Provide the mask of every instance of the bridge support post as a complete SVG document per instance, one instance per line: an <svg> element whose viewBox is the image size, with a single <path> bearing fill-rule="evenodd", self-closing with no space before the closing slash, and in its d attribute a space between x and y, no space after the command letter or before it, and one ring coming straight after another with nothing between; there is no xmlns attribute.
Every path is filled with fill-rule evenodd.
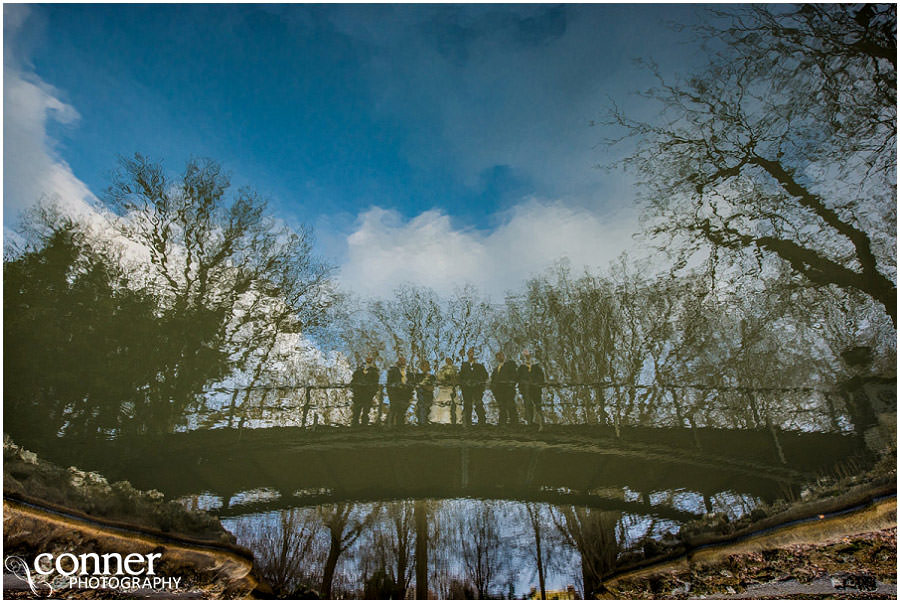
<svg viewBox="0 0 900 603"><path fill-rule="evenodd" d="M691 432L693 437L694 443L697 449L702 449L702 445L700 441L693 412L690 416L689 422L691 427Z"/></svg>
<svg viewBox="0 0 900 603"><path fill-rule="evenodd" d="M309 386L305 386L305 402L303 407L302 418L302 427L306 427L311 401L311 391Z"/></svg>
<svg viewBox="0 0 900 603"><path fill-rule="evenodd" d="M460 487L464 490L468 489L469 485L469 449L468 445L463 445L460 452Z"/></svg>
<svg viewBox="0 0 900 603"><path fill-rule="evenodd" d="M770 433L772 437L774 445L778 458L782 464L787 464L787 461L780 443L775 426L772 424L767 412L766 420L768 427Z"/></svg>

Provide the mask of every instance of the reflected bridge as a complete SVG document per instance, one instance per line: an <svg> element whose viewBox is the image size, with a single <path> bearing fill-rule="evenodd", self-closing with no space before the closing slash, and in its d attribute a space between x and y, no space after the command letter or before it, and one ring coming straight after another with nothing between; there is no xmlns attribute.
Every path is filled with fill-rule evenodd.
<svg viewBox="0 0 900 603"><path fill-rule="evenodd" d="M602 426L549 426L543 431L520 427L434 425L425 427L330 427L313 430L296 427L203 430L166 435L161 438L140 437L80 445L69 442L57 451L66 463L101 472L111 480L127 479L138 489L158 489L173 498L201 493L221 497L225 505L217 512L223 517L276 509L348 501L358 502L409 499L480 498L577 505L650 515L684 522L711 510L710 498L723 493L752 496L767 501L797 493L800 486L833 469L837 464L866 454L859 438L848 434L780 432L775 439L769 430L746 430L631 427L616 430ZM704 502L705 508L685 508L659 493L685 492ZM264 496L246 495L261 490Z"/></svg>

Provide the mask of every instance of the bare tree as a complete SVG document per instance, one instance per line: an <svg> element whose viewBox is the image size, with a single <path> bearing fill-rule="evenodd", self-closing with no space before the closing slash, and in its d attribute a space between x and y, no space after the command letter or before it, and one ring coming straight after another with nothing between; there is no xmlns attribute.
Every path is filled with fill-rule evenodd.
<svg viewBox="0 0 900 603"><path fill-rule="evenodd" d="M124 157L105 198L123 216L118 222L121 232L133 245L132 255L142 255L148 260L137 265L136 275L150 281L165 301L165 311L184 319L180 355L169 364L170 370L158 379L171 387L156 403L160 409L162 429L170 431L189 399L179 388L192 363L202 362L212 350L225 355L228 365L246 371L252 386L257 383L281 333L306 333L324 325L338 297L329 281L330 268L313 254L311 230L290 230L265 214L266 203L252 190L244 189L229 197L230 180L219 164L209 160L191 160L179 179L170 179L162 165L137 154L132 160ZM232 407L238 403L236 392Z"/></svg>
<svg viewBox="0 0 900 603"><path fill-rule="evenodd" d="M568 544L579 552L581 556L583 591L584 597L588 598L600 588L603 579L614 567L619 550L615 530L622 513L570 506L555 507L554 522Z"/></svg>
<svg viewBox="0 0 900 603"><path fill-rule="evenodd" d="M549 390L548 397L557 396L563 419L570 422L596 422L613 423L607 404L607 389L596 385L615 379L617 349L622 343L621 322L616 310L616 293L612 282L605 276L586 273L576 277L567 262L562 261L553 268L527 282L522 293L508 295L504 314L498 318L498 331L504 332L503 339L512 343L510 353L515 357L525 347L535 352L550 380L566 382L576 385L564 390Z"/></svg>
<svg viewBox="0 0 900 603"><path fill-rule="evenodd" d="M527 503L525 506L529 521L534 535L535 551L534 556L537 568L541 596L541 600L546 600L545 570L544 572L545 563L544 561L545 555L544 550L542 547L542 523L540 513L540 509L534 504Z"/></svg>
<svg viewBox="0 0 900 603"><path fill-rule="evenodd" d="M337 503L330 505L325 505L318 508L322 523L329 532L330 541L328 553L323 572L321 592L324 598L331 598L333 582L338 561L342 553L352 546L364 531L373 521L377 514L377 509L362 516L354 513L356 505L349 503Z"/></svg>
<svg viewBox="0 0 900 603"><path fill-rule="evenodd" d="M296 509L280 510L277 516L277 522L273 526L257 517L244 518L238 521L232 529L241 544L253 550L262 575L277 594L291 594L301 585L310 585L314 576L311 568L318 566L321 561L319 544L317 538L322 525L314 509Z"/></svg>
<svg viewBox="0 0 900 603"><path fill-rule="evenodd" d="M464 359L465 351L471 347L479 349L487 344L490 336L492 323L496 318L496 311L485 298L481 296L473 286L469 285L457 290L446 300L445 313L449 329L446 348L442 353L456 358L458 352L459 360Z"/></svg>
<svg viewBox="0 0 900 603"><path fill-rule="evenodd" d="M499 518L495 503L490 501L481 501L465 514L458 525L459 535L459 544L467 579L475 588L479 599L489 598L493 587L502 579L508 560L503 549L503 539L500 533Z"/></svg>
<svg viewBox="0 0 900 603"><path fill-rule="evenodd" d="M429 555L428 551L429 545L428 512L426 501L419 499L414 502L415 536L415 565L416 587L416 598L422 600L428 599L428 565Z"/></svg>
<svg viewBox="0 0 900 603"><path fill-rule="evenodd" d="M400 353L414 360L426 359L438 367L445 356L458 358L461 349L471 346L479 347L487 342L493 313L491 306L471 287L463 287L447 297L441 297L429 288L403 285L396 290L393 298L373 300L363 309L354 311L346 344L353 354L380 350L391 359Z"/></svg>
<svg viewBox="0 0 900 603"><path fill-rule="evenodd" d="M394 588L393 597L402 598L405 594L412 578L413 538L414 534L413 527L413 503L406 501L397 501L386 504L383 509L390 528L381 533L377 539L378 543L379 564L385 569L389 569Z"/></svg>
<svg viewBox="0 0 900 603"><path fill-rule="evenodd" d="M648 211L650 233L680 245L687 254L709 243L746 272L758 275L768 258L783 261L812 284L859 291L880 303L896 327L896 151L896 7L892 5L807 5L785 8L760 5L717 14L726 23L700 29L709 46L710 66L681 82L661 82L645 96L662 103L662 113L653 123L636 121L614 108L612 120L638 141L638 147L623 163L639 173ZM758 261L755 272L749 261Z"/></svg>

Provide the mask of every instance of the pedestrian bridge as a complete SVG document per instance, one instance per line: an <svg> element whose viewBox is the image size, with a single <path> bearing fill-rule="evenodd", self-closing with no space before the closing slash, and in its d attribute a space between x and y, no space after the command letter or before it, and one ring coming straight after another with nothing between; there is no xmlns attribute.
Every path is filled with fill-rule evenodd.
<svg viewBox="0 0 900 603"><path fill-rule="evenodd" d="M856 436L840 434L681 428L621 428L619 432L604 426L547 426L544 431L523 427L433 425L429 426L306 429L297 427L207 430L79 445L70 442L47 457L102 473L112 480L126 479L140 489L159 489L172 498L203 493L223 499L222 516L297 506L309 506L332 502L465 497L582 505L683 520L698 516L704 509L685 509L659 493L688 492L710 505L710 498L722 493L749 495L767 501L797 493L801 485L866 452ZM263 490L265 497L246 495Z"/></svg>

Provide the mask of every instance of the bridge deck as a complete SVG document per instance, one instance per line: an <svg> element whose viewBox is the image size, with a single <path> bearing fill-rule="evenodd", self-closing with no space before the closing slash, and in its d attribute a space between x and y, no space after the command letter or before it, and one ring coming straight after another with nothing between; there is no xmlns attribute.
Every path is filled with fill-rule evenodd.
<svg viewBox="0 0 900 603"><path fill-rule="evenodd" d="M776 442L769 431L655 428L623 428L619 436L610 428L595 426L552 426L541 432L527 428L420 426L301 429L209 430L80 446L66 445L65 462L72 465L72 449L82 449L82 467L102 472L112 479L128 479L139 488L156 488L173 497L204 492L219 495L227 502L233 494L264 488L279 492L279 501L257 502L245 509L263 509L345 500L470 497L524 500L620 508L683 519L692 514L672 507L650 506L651 492L686 490L707 497L726 491L772 499L863 451L857 438L840 434L778 433Z"/></svg>

